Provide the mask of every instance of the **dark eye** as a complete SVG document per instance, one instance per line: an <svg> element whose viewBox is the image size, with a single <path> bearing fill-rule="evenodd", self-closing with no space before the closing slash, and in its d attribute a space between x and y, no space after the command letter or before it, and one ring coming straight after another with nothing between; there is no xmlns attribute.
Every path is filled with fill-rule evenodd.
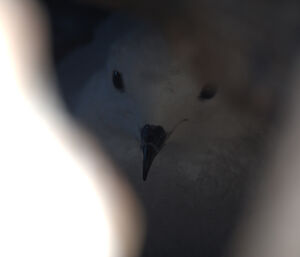
<svg viewBox="0 0 300 257"><path fill-rule="evenodd" d="M217 86L215 84L211 84L207 83L209 84L205 84L200 93L198 97L201 100L207 100L211 99L216 95L217 91Z"/></svg>
<svg viewBox="0 0 300 257"><path fill-rule="evenodd" d="M112 78L114 87L118 90L122 92L124 92L125 88L124 89L124 84L123 80L122 75L121 73L115 70L114 70L112 74Z"/></svg>

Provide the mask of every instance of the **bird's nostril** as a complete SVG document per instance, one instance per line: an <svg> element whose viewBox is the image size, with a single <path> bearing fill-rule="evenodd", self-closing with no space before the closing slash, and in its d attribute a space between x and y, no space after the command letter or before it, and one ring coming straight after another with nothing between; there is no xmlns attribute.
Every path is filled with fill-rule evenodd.
<svg viewBox="0 0 300 257"><path fill-rule="evenodd" d="M147 142L149 141L150 143L159 144L160 139L165 140L165 138L167 134L162 126L159 126L146 124L141 130L141 137L142 141Z"/></svg>

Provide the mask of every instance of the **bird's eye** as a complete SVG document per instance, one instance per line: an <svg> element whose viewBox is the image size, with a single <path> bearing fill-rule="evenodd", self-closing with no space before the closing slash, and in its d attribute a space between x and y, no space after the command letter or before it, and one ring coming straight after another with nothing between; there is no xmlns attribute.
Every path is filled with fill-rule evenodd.
<svg viewBox="0 0 300 257"><path fill-rule="evenodd" d="M211 84L207 83L209 84L205 84L200 93L198 97L200 101L201 100L207 100L211 99L216 95L217 91L217 86L215 84Z"/></svg>
<svg viewBox="0 0 300 257"><path fill-rule="evenodd" d="M121 73L116 70L114 70L112 74L112 79L114 87L121 92L124 92L125 89L123 80L122 75Z"/></svg>

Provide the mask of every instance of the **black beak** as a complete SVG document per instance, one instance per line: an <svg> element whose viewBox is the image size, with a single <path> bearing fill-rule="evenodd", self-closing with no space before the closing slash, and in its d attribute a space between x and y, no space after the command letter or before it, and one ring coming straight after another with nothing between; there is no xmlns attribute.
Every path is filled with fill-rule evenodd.
<svg viewBox="0 0 300 257"><path fill-rule="evenodd" d="M141 130L141 147L143 154L143 180L145 181L153 161L156 156L162 148L167 138L167 134L163 128L164 127L151 125L146 124Z"/></svg>

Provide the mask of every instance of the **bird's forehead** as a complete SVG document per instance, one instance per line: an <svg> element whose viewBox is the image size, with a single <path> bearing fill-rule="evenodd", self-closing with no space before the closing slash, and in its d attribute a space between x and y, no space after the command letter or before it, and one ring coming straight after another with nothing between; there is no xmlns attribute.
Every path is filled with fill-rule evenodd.
<svg viewBox="0 0 300 257"><path fill-rule="evenodd" d="M131 88L135 90L142 88L142 90L162 90L166 87L173 94L189 82L189 89L193 90L193 85L191 85L192 74L190 72L186 63L173 51L168 43L168 40L159 31L152 29L146 29L144 30L140 30L129 33L122 39L113 44L110 51L110 58L108 62L108 66L109 72L116 69L123 74L123 78L129 91Z"/></svg>
<svg viewBox="0 0 300 257"><path fill-rule="evenodd" d="M174 65L174 61L171 57L174 53L171 54L170 44L166 36L157 29L147 26L143 27L140 27L137 29L130 30L120 39L114 42L111 46L110 52L110 56L113 58L130 59L136 63L134 64L139 64L139 67L143 67L149 64L157 63L156 67L152 67L153 71L158 66L167 66Z"/></svg>

